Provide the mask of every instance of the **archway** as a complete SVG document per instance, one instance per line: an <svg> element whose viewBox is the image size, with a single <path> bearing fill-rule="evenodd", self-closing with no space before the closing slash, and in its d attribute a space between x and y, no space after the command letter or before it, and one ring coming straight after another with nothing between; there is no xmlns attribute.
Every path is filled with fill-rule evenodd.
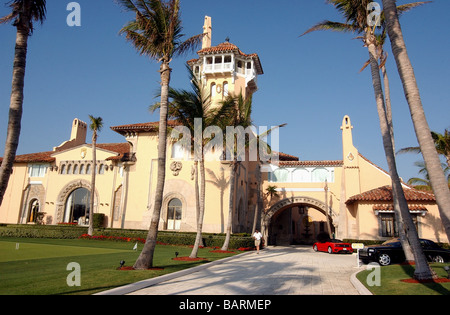
<svg viewBox="0 0 450 315"><path fill-rule="evenodd" d="M262 229L265 240L268 245L312 244L319 237L325 234L332 235L334 231L331 214L331 208L326 212L326 205L321 201L310 197L298 196L284 199L275 204L266 212L262 215Z"/></svg>
<svg viewBox="0 0 450 315"><path fill-rule="evenodd" d="M82 187L76 189L72 191L66 201L64 215L63 223L76 223L80 225L87 224L89 222L90 196L90 191L87 189Z"/></svg>
<svg viewBox="0 0 450 315"><path fill-rule="evenodd" d="M76 180L67 184L60 192L58 196L56 207L56 224L66 222L72 221L74 223L73 217L71 218L67 217L68 212L67 210L69 198L73 192L81 188L83 188L90 192L91 188L90 182L83 180ZM97 211L98 192L96 188L94 196L94 213L98 212ZM69 205L70 208L70 202Z"/></svg>

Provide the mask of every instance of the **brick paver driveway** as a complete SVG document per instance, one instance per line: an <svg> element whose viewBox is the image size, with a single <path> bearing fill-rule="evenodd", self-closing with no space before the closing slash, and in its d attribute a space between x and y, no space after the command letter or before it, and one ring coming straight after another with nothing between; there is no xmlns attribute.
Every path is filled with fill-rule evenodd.
<svg viewBox="0 0 450 315"><path fill-rule="evenodd" d="M280 247L269 247L259 254L255 252L246 254L219 264L215 264L188 274L143 288L133 292L123 292L119 294L148 295L356 295L360 294L350 280L352 274L358 271L356 258L356 254L351 255L314 252L310 246Z"/></svg>

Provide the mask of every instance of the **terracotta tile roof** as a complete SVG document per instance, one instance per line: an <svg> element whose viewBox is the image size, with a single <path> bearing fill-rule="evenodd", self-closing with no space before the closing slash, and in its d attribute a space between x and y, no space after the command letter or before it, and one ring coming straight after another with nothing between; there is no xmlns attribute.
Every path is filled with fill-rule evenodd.
<svg viewBox="0 0 450 315"><path fill-rule="evenodd" d="M49 152L30 153L32 154L17 155L15 158L15 163L52 163L56 161L56 158L51 155L57 152L53 151L47 151ZM97 144L97 148L98 148L118 153L118 154L107 159L108 160L121 160L129 154L130 149L130 145L127 143L110 143L108 144ZM3 159L0 156L0 164Z"/></svg>
<svg viewBox="0 0 450 315"><path fill-rule="evenodd" d="M307 167L324 166L328 166L332 167L332 166L336 167L341 166L343 165L343 161L339 160L334 160L314 161L283 161L280 159L279 165L282 166L287 167L291 166L296 167L294 166L303 167Z"/></svg>
<svg viewBox="0 0 450 315"><path fill-rule="evenodd" d="M138 132L136 133L145 132L155 132L157 131L159 126L159 122L149 122L145 123L142 123L132 124L117 126L110 127L112 130L120 134L124 135L129 132ZM173 121L168 121L168 126L174 127L180 125L180 123L172 120Z"/></svg>
<svg viewBox="0 0 450 315"><path fill-rule="evenodd" d="M279 156L279 161L299 161L299 157L298 157L281 152L278 152Z"/></svg>
<svg viewBox="0 0 450 315"><path fill-rule="evenodd" d="M127 161L131 159L132 158L130 154L130 145L127 143L111 143L107 144L97 144L98 148L114 152L118 153L117 154L116 156L112 156L106 159L111 161L115 160L122 161Z"/></svg>
<svg viewBox="0 0 450 315"><path fill-rule="evenodd" d="M43 152L20 155L15 156L15 163L51 163L55 161L55 158L51 156L54 152L52 151L48 151L50 152ZM0 157L0 162L4 159Z"/></svg>
<svg viewBox="0 0 450 315"><path fill-rule="evenodd" d="M352 204L359 201L381 201L392 202L392 190L391 186L384 186L360 194L355 196L350 197L346 202L347 205ZM435 196L431 193L426 192L413 189L404 189L405 197L408 202L435 202Z"/></svg>
<svg viewBox="0 0 450 315"><path fill-rule="evenodd" d="M394 209L393 204L389 205L383 204L385 205L374 205L373 208L374 211L393 211ZM411 211L428 211L426 207L423 205L408 205L408 209Z"/></svg>

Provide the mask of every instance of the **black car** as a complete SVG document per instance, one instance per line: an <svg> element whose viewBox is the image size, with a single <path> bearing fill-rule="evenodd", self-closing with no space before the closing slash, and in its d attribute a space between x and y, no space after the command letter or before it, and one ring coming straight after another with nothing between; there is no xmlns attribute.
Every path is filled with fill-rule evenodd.
<svg viewBox="0 0 450 315"><path fill-rule="evenodd" d="M359 250L359 258L363 263L376 262L383 266L391 265L391 263L401 263L405 261L405 257L400 240L397 238L385 242L380 245L372 245ZM424 239L420 239L421 244L425 255L430 262L438 262L443 263L450 260L450 251L442 248L432 241Z"/></svg>

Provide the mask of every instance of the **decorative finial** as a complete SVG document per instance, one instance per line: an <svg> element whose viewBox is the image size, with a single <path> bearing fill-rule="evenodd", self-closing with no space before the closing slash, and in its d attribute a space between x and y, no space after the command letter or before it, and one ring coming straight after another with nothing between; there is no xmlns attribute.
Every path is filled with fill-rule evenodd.
<svg viewBox="0 0 450 315"><path fill-rule="evenodd" d="M230 38L227 36L225 40L226 42L230 42Z"/></svg>

